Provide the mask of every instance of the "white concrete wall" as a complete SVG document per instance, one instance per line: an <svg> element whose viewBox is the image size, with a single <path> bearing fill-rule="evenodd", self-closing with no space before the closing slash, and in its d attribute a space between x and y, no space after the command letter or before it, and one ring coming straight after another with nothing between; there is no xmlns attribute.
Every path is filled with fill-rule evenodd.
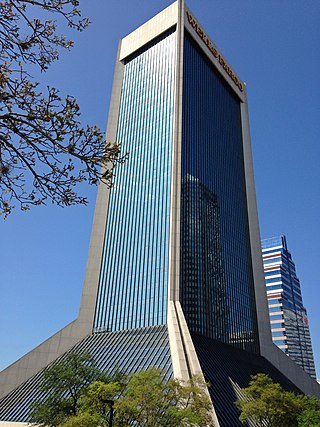
<svg viewBox="0 0 320 427"><path fill-rule="evenodd" d="M172 27L177 23L178 17L178 2L175 2L127 36L122 39L120 54L120 61L122 60L155 38L160 35L168 29Z"/></svg>
<svg viewBox="0 0 320 427"><path fill-rule="evenodd" d="M26 426L30 427L30 424L28 423L11 422L6 422L0 421L0 427L26 427ZM35 427L34 424L33 426Z"/></svg>

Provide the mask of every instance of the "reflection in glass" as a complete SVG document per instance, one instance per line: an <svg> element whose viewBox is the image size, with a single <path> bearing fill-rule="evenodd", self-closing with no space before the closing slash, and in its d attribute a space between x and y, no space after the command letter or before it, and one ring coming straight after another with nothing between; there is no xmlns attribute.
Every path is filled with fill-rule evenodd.
<svg viewBox="0 0 320 427"><path fill-rule="evenodd" d="M185 37L184 64L182 135L181 252L180 270L181 278L180 291L182 298L182 305L190 330L257 353L259 349L248 217L244 164L240 101L232 90L193 39L187 33Z"/></svg>
<svg viewBox="0 0 320 427"><path fill-rule="evenodd" d="M181 300L186 313L189 327L195 332L223 341L227 333L227 324L226 287L224 276L221 242L220 214L217 196L208 189L197 179L187 174L182 183L182 197L181 214L182 218L181 239L181 256L184 267L182 274Z"/></svg>

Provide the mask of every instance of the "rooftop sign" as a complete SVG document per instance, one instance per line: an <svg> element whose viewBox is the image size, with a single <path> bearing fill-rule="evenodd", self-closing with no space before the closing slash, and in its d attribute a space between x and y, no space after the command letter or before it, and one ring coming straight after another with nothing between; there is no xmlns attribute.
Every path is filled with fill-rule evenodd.
<svg viewBox="0 0 320 427"><path fill-rule="evenodd" d="M212 56L217 60L221 67L224 71L231 79L241 92L243 92L244 88L242 83L230 66L227 63L216 47L211 41L207 35L200 26L195 19L188 10L186 12L189 24L197 35L202 41L206 45L207 49L211 52Z"/></svg>

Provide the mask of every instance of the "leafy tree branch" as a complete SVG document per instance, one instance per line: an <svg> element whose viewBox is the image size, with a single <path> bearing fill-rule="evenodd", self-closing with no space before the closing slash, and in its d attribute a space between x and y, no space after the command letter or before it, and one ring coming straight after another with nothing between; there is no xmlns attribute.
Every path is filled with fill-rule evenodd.
<svg viewBox="0 0 320 427"><path fill-rule="evenodd" d="M108 375L98 371L94 367L93 360L88 356L71 353L65 360L54 364L44 372L44 376L40 391L49 393L46 398L42 398L35 402L30 415L31 421L37 425L53 427L109 427L111 412L114 416L112 426L117 427L141 426L148 427L212 427L211 408L211 403L206 393L207 384L197 377L193 377L189 382L183 383L175 379L166 379L160 370L152 368L129 375L125 375L118 371Z"/></svg>
<svg viewBox="0 0 320 427"><path fill-rule="evenodd" d="M268 375L264 374L258 374L252 376L248 387L241 389L243 396L236 403L241 412L240 419L244 424L248 421L253 423L257 427L314 427L319 426L320 416L320 401L316 397L303 395L299 395L283 390L280 384L274 383Z"/></svg>

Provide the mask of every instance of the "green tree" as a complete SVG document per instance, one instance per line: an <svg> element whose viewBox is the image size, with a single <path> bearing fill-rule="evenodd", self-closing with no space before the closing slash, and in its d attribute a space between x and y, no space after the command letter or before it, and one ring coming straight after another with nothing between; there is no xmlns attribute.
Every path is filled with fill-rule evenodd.
<svg viewBox="0 0 320 427"><path fill-rule="evenodd" d="M125 387L125 382L120 382L116 380L108 383L101 381L97 381L91 384L85 391L81 399L81 412L99 416L101 420L105 419L109 419L110 406L110 402L114 402L121 394Z"/></svg>
<svg viewBox="0 0 320 427"><path fill-rule="evenodd" d="M274 383L268 375L264 374L258 374L252 376L248 387L242 390L243 397L235 403L241 412L240 419L243 423L252 419L257 427L292 427L309 426L309 424L300 424L309 417L316 416L313 411L320 413L319 410L319 400L314 397L299 395L289 392L283 390L280 384Z"/></svg>
<svg viewBox="0 0 320 427"><path fill-rule="evenodd" d="M31 205L43 205L48 199L59 206L69 206L75 204L87 204L87 199L77 193L75 186L84 181L94 184L101 180L110 186L112 177L112 170L118 161L119 147L115 144L105 143L103 133L95 126L82 126L79 120L80 110L75 98L68 96L64 99L60 96L58 89L49 86L44 91L31 75L36 70L46 71L53 62L58 59L60 49L70 49L74 43L65 36L58 33L58 25L65 23L71 28L82 32L89 23L87 18L81 19L78 0L2 0L0 4L0 213L6 218L17 204L23 210L29 209Z"/></svg>
<svg viewBox="0 0 320 427"><path fill-rule="evenodd" d="M313 396L299 396L301 408L301 412L298 417L298 427L320 427L320 400Z"/></svg>
<svg viewBox="0 0 320 427"><path fill-rule="evenodd" d="M67 357L49 366L43 373L43 378L39 391L47 395L47 397L34 402L30 415L31 421L36 424L54 427L66 421L71 416L78 414L80 397L86 387L94 381L101 379L107 382L109 377L100 372L95 366L94 362L91 356L85 354L69 353Z"/></svg>
<svg viewBox="0 0 320 427"><path fill-rule="evenodd" d="M99 415L91 415L88 413L83 413L76 416L72 416L63 424L60 426L67 427L103 427L105 426L104 422Z"/></svg>
<svg viewBox="0 0 320 427"><path fill-rule="evenodd" d="M318 409L310 409L302 412L300 416L298 418L298 426L301 427L319 427L320 425L320 410Z"/></svg>
<svg viewBox="0 0 320 427"><path fill-rule="evenodd" d="M165 380L161 372L154 368L136 373L129 377L120 376L118 380L108 383L97 381L88 386L80 398L78 415L70 417L58 427L108 427L110 423L110 403L113 403L114 410L113 427L141 426L148 427L183 427L212 426L211 410L211 403L206 393L207 384L197 377L192 378L188 383L182 383L174 379Z"/></svg>
<svg viewBox="0 0 320 427"><path fill-rule="evenodd" d="M83 405L79 413L83 411L88 414L100 416L99 425L104 427L109 425L110 406L108 401L113 400L115 413L113 425L121 427L132 425L149 427L193 426L207 426L211 425L210 409L211 403L205 392L207 385L197 377L185 384L173 379L165 380L160 370L151 368L145 371L141 371L128 378L127 384L116 382L108 384L94 383L90 385L84 395ZM67 424L62 427L72 427Z"/></svg>

